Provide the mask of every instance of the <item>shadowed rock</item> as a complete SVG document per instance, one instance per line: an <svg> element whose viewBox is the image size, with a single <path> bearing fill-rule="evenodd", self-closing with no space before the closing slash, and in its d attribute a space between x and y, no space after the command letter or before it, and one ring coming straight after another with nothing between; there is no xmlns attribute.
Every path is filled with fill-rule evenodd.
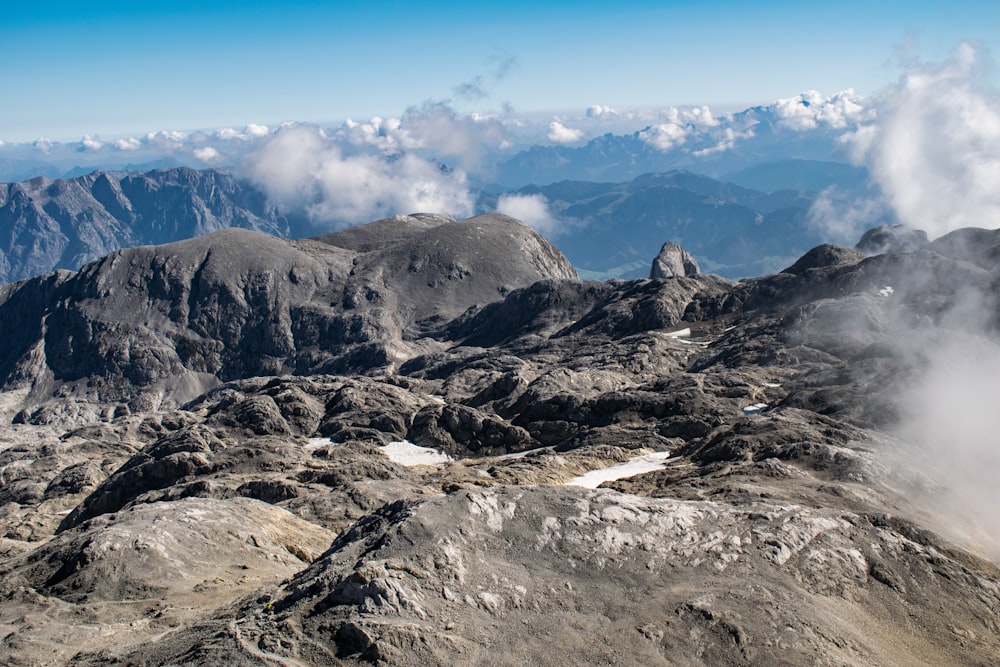
<svg viewBox="0 0 1000 667"><path fill-rule="evenodd" d="M396 218L375 223L372 231L341 232L318 240L288 241L250 231L232 229L169 245L121 250L72 274L39 278L5 288L0 295L0 334L8 343L0 353L0 383L7 388L30 386L34 403L81 395L100 402L126 404L140 410L184 402L224 380L281 373L370 372L391 367L416 351L411 343L425 329L445 322L471 307L485 305L538 280L576 278L572 267L545 239L512 218L494 214L459 222L439 217ZM43 421L44 415L31 413L23 421Z"/></svg>
<svg viewBox="0 0 1000 667"><path fill-rule="evenodd" d="M528 230L502 216L463 221L421 214L297 243L237 231L172 247L121 252L82 271L0 288L0 314L33 323L22 332L2 319L15 391L0 392L0 414L17 422L0 431L0 648L13 664L555 664L991 664L1000 649L1000 568L980 556L997 553L974 503L951 512L942 472L963 454L958 441L925 468L916 465L921 449L895 426L915 409L903 398L944 345L1000 357L995 233L966 229L919 250L866 257L840 246L817 247L783 273L734 283L712 275L598 283L581 281ZM131 387L159 396L152 411L138 400L99 402ZM170 406L203 379L211 388L178 407ZM67 432L68 423L105 419Z"/></svg>
<svg viewBox="0 0 1000 667"><path fill-rule="evenodd" d="M899 224L880 226L867 230L856 245L855 250L867 256L875 255L890 252L894 253L911 252L925 247L929 244L926 232Z"/></svg>

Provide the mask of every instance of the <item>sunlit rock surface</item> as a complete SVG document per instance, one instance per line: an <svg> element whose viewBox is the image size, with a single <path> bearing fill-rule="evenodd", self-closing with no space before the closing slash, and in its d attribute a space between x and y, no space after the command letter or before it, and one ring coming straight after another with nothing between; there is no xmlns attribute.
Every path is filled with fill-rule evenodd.
<svg viewBox="0 0 1000 667"><path fill-rule="evenodd" d="M389 219L340 234L295 243L237 229L177 244L117 252L81 270L0 287L0 414L8 424L0 433L0 647L9 664L554 664L851 664L990 664L1000 652L1000 575L990 468L998 459L980 444L991 427L992 368L1000 368L994 288L998 277L992 232L969 229L912 251L865 255L839 246L819 246L780 274L735 283L712 275L606 282L579 281L559 253L519 222L497 215L462 221L422 215Z"/></svg>

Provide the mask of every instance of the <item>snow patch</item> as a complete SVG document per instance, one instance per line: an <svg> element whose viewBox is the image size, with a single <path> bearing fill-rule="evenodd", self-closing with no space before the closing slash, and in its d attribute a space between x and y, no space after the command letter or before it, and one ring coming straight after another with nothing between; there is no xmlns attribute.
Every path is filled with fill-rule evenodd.
<svg viewBox="0 0 1000 667"><path fill-rule="evenodd" d="M497 456L497 460L504 460L519 459L538 452L551 449L548 447L541 447L539 448L531 449Z"/></svg>
<svg viewBox="0 0 1000 667"><path fill-rule="evenodd" d="M665 336L672 338L683 338L690 337L692 332L690 328L685 328L683 329L666 333Z"/></svg>
<svg viewBox="0 0 1000 667"><path fill-rule="evenodd" d="M418 446L408 441L397 441L378 448L391 460L403 466L432 465L437 465L449 462L454 460L451 456L431 448Z"/></svg>
<svg viewBox="0 0 1000 667"><path fill-rule="evenodd" d="M336 444L332 439L323 437L317 438L310 438L305 446L308 451L315 451L322 448Z"/></svg>
<svg viewBox="0 0 1000 667"><path fill-rule="evenodd" d="M662 469L670 455L670 452L655 452L655 453L638 456L604 469L593 470L569 480L566 485L580 486L587 488L596 488L605 482L631 477L648 472Z"/></svg>
<svg viewBox="0 0 1000 667"><path fill-rule="evenodd" d="M878 290L879 295L883 297L888 297L894 294L894 288L888 285Z"/></svg>
<svg viewBox="0 0 1000 667"><path fill-rule="evenodd" d="M769 405L765 403L758 403L745 407L742 410L745 415L757 414L764 411L764 410L768 409Z"/></svg>

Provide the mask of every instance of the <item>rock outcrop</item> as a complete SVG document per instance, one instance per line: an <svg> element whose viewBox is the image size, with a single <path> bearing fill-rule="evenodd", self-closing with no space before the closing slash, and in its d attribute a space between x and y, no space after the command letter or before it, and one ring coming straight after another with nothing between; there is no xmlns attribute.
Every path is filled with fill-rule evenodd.
<svg viewBox="0 0 1000 667"><path fill-rule="evenodd" d="M867 256L891 252L895 253L916 251L927 246L929 242L926 232L899 224L892 224L877 227L867 230L856 245L855 250Z"/></svg>
<svg viewBox="0 0 1000 667"><path fill-rule="evenodd" d="M1000 356L1000 322L989 304L1000 276L995 232L965 230L919 249L868 256L841 246L817 246L784 272L736 283L711 275L601 282L576 280L566 262L533 232L503 215L461 221L421 214L293 243L237 229L169 246L121 251L80 270L0 288L1 415L14 422L0 432L0 649L10 664L662 664L990 664L1000 652L1000 552L989 514L963 496L996 461L986 449L967 450L961 423L938 449L922 435L921 411L943 410L916 390L961 392L963 350L987 376ZM972 475L954 476L973 450ZM951 400L967 422L975 413Z"/></svg>
<svg viewBox="0 0 1000 667"><path fill-rule="evenodd" d="M285 373L366 372L389 367L414 355L416 337L471 308L502 299L505 294L540 280L576 278L572 267L546 240L514 219L495 214L460 221L430 216L379 221L365 243L351 242L367 232L362 228L309 240L292 241L233 228L174 244L120 250L72 274L62 273L8 286L0 296L0 333L7 342L0 356L0 380L7 389L30 387L35 402L83 396L132 411L185 402L224 380ZM46 411L22 414L21 421L45 421Z"/></svg>
<svg viewBox="0 0 1000 667"><path fill-rule="evenodd" d="M675 243L667 242L661 248L652 265L649 276L652 279L695 276L701 271L695 259L683 248Z"/></svg>
<svg viewBox="0 0 1000 667"><path fill-rule="evenodd" d="M307 229L304 221L281 212L271 205L262 191L226 172L212 169L197 171L187 167L143 172L97 172L74 179L50 180L40 177L20 183L0 184L0 230L5 241L0 246L0 282L16 281L60 269L76 270L85 264L120 248L149 244L161 244L233 227L286 236L303 234Z"/></svg>

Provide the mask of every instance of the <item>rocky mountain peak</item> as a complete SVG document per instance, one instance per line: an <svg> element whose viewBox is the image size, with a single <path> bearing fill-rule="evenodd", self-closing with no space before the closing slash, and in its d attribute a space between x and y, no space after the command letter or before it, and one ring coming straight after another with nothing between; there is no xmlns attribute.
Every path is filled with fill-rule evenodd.
<svg viewBox="0 0 1000 667"><path fill-rule="evenodd" d="M653 279L693 276L701 272L698 263L685 249L673 242L667 242L662 247L653 261L649 277Z"/></svg>
<svg viewBox="0 0 1000 667"><path fill-rule="evenodd" d="M707 273L641 280L581 281L553 246L516 220L495 214L463 220L427 215L397 217L313 239L290 241L246 230L227 230L173 244L120 250L82 268L0 287L0 415L9 425L0 431L0 647L13 664L497 664L685 664L991 664L1000 652L1000 546L990 541L994 454L989 447L969 448L994 430L988 398L1000 359L1000 327L993 298L1000 273L1000 232L962 229L914 252L861 253L839 246L818 246L781 273L733 282ZM987 377L962 387L950 373L960 361ZM984 412L982 432L966 428Z"/></svg>
<svg viewBox="0 0 1000 667"><path fill-rule="evenodd" d="M223 380L262 375L387 368L413 354L415 338L471 308L488 304L538 280L576 278L573 268L549 242L514 218L493 214L459 221L437 216L401 216L310 240L291 241L244 229L228 229L172 244L121 249L62 280L52 295L52 280L43 276L12 287L0 310L8 315L0 326L10 340L1 370L9 389L29 382L35 397L89 396L99 402L117 402L132 406L157 405L165 396L183 402Z"/></svg>
<svg viewBox="0 0 1000 667"><path fill-rule="evenodd" d="M895 253L916 251L927 246L929 242L926 232L900 224L892 224L875 227L866 231L856 245L855 250L867 256L891 252Z"/></svg>

